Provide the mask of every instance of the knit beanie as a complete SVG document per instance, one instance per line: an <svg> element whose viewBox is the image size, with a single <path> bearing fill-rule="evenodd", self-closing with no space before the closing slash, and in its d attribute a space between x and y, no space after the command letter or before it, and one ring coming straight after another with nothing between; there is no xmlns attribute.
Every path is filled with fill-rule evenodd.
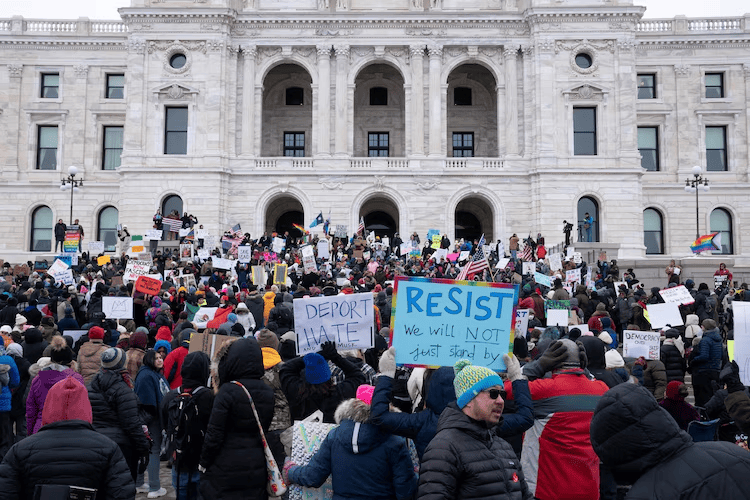
<svg viewBox="0 0 750 500"><path fill-rule="evenodd" d="M278 351L279 341L277 335L273 332L267 329L263 329L258 332L256 337L261 348L265 347L269 347L274 349Z"/></svg>
<svg viewBox="0 0 750 500"><path fill-rule="evenodd" d="M577 343L568 339L560 339L567 351L566 357L562 364L562 369L568 369L581 368L580 353L579 347Z"/></svg>
<svg viewBox="0 0 750 500"><path fill-rule="evenodd" d="M171 351L171 345L168 341L160 340L156 342L154 346L154 350L158 350L161 347L165 347L168 355Z"/></svg>
<svg viewBox="0 0 750 500"><path fill-rule="evenodd" d="M45 400L42 415L42 426L55 422L66 420L82 420L92 424L92 410L88 395L87 389L78 381L71 376L69 376L64 379L56 383L50 388Z"/></svg>
<svg viewBox="0 0 750 500"><path fill-rule="evenodd" d="M105 333L104 329L98 326L95 326L90 328L88 333L89 339L94 340L103 340L105 335Z"/></svg>
<svg viewBox="0 0 750 500"><path fill-rule="evenodd" d="M305 368L305 377L308 383L315 385L323 383L331 379L331 372L327 361L319 353L309 353L303 357Z"/></svg>
<svg viewBox="0 0 750 500"><path fill-rule="evenodd" d="M19 313L20 314L16 314L15 321L15 325L23 325L27 323L27 318Z"/></svg>
<svg viewBox="0 0 750 500"><path fill-rule="evenodd" d="M14 355L19 357L23 357L23 349L22 345L14 342L12 342L6 346L6 353L9 355Z"/></svg>
<svg viewBox="0 0 750 500"><path fill-rule="evenodd" d="M281 357L278 352L274 349L270 347L262 347L261 349L264 368L265 371L277 365L282 361Z"/></svg>
<svg viewBox="0 0 750 500"><path fill-rule="evenodd" d="M114 347L113 348L109 348L104 351L101 356L101 365L103 369L107 369L115 371L121 370L124 366L126 361L126 353L121 349Z"/></svg>
<svg viewBox="0 0 750 500"><path fill-rule="evenodd" d="M141 331L135 331L130 337L130 346L136 348L144 349L145 351L148 342L148 338L147 334Z"/></svg>
<svg viewBox="0 0 750 500"><path fill-rule="evenodd" d="M56 335L51 340L50 344L51 348L50 357L52 362L62 365L67 366L74 360L74 354L62 336Z"/></svg>
<svg viewBox="0 0 750 500"><path fill-rule="evenodd" d="M367 384L364 384L357 387L356 398L362 401L368 405L371 405L375 387Z"/></svg>
<svg viewBox="0 0 750 500"><path fill-rule="evenodd" d="M605 356L605 365L607 369L614 368L620 368L625 366L624 360L617 350L611 349L606 351Z"/></svg>
<svg viewBox="0 0 750 500"><path fill-rule="evenodd" d="M171 330L169 327L165 326L161 326L158 330L156 335L155 338L157 340L162 340L171 341L172 339L172 335Z"/></svg>
<svg viewBox="0 0 750 500"><path fill-rule="evenodd" d="M613 339L609 333L605 331L598 335L598 338L605 343L605 344L610 345L613 343Z"/></svg>
<svg viewBox="0 0 750 500"><path fill-rule="evenodd" d="M504 381L492 370L488 368L479 366L475 366L468 360L462 359L455 363L454 368L455 377L454 380L454 387L457 398L457 406L462 409L482 391L497 385L502 386Z"/></svg>
<svg viewBox="0 0 750 500"><path fill-rule="evenodd" d="M238 319L236 314L234 313L229 313L227 316L227 322L231 324L232 324L236 323Z"/></svg>

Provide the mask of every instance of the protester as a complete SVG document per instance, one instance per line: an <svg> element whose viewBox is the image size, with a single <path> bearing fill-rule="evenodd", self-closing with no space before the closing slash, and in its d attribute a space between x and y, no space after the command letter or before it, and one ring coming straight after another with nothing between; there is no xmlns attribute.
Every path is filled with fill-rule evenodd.
<svg viewBox="0 0 750 500"><path fill-rule="evenodd" d="M684 378L687 367L687 364L684 355L685 349L684 344L680 336L679 331L673 328L669 328L665 333L665 338L660 349L660 361L664 364L666 372L667 382L676 381L684 382Z"/></svg>
<svg viewBox="0 0 750 500"><path fill-rule="evenodd" d="M104 344L104 340L105 333L104 329L98 326L94 326L89 329L88 334L89 340L82 345L78 351L77 366L78 371L82 375L87 386L95 376L101 370L101 357L104 351L108 350L108 346Z"/></svg>
<svg viewBox="0 0 750 500"><path fill-rule="evenodd" d="M688 425L691 421L700 420L700 415L694 407L685 401L688 394L688 388L683 382L676 380L669 382L667 385L665 398L659 402L660 406L667 410L679 425L680 429L687 431Z"/></svg>
<svg viewBox="0 0 750 500"><path fill-rule="evenodd" d="M10 356L15 362L19 372L20 380L19 385L12 389L10 418L15 436L15 442L19 441L27 436L26 411L26 406L25 399L30 378L29 370L31 365L23 356L21 344L9 343L6 349L6 354Z"/></svg>
<svg viewBox="0 0 750 500"><path fill-rule="evenodd" d="M194 329L189 328L183 330L180 334L180 345L168 354L164 362L164 375L170 386L170 390L178 387L182 384L181 373L181 368L184 358L189 354L189 346L191 335L196 333Z"/></svg>
<svg viewBox="0 0 750 500"><path fill-rule="evenodd" d="M136 380L137 375L143 363L143 359L146 354L146 350L148 341L148 335L144 327L139 327L130 337L129 347L126 352L127 356L126 366L132 380Z"/></svg>
<svg viewBox="0 0 750 500"><path fill-rule="evenodd" d="M0 395L0 456L4 455L13 444L14 438L11 422L11 412L12 408L11 399L12 398L11 389L16 388L20 382L20 376L18 368L12 357L6 353L5 348L0 343L0 369L2 369L3 377L7 377L7 381L5 381L1 384Z"/></svg>
<svg viewBox="0 0 750 500"><path fill-rule="evenodd" d="M704 406L713 393L711 382L719 380L719 374L722 364L722 360L723 342L715 322L711 319L705 319L702 323L703 334L697 347L693 351L694 356L690 360L690 367L692 371L692 381L696 406Z"/></svg>

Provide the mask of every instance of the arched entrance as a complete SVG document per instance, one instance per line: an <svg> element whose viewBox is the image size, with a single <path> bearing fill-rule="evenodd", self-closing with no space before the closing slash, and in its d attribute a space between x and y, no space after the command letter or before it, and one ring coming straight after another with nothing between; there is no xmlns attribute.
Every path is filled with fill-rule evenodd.
<svg viewBox="0 0 750 500"><path fill-rule="evenodd" d="M304 210L300 201L295 198L288 196L283 196L275 199L269 204L266 211L265 224L265 231L270 234L274 232L282 235L287 231L291 237L299 237L303 234L292 225L297 224L304 227Z"/></svg>
<svg viewBox="0 0 750 500"><path fill-rule="evenodd" d="M469 197L460 201L456 207L455 214L455 239L477 240L484 234L485 239L488 243L494 241L493 212L491 207L484 199L477 197Z"/></svg>
<svg viewBox="0 0 750 500"><path fill-rule="evenodd" d="M367 200L360 209L359 216L364 218L366 232L374 232L376 236L393 238L394 234L399 231L398 227L399 215L398 209L394 202L387 198L383 197L374 197Z"/></svg>
<svg viewBox="0 0 750 500"><path fill-rule="evenodd" d="M599 206L596 200L591 197L585 196L579 199L577 208L578 224L578 242L600 242L599 219Z"/></svg>
<svg viewBox="0 0 750 500"><path fill-rule="evenodd" d="M282 64L269 71L263 82L262 136L261 149L262 156L280 156L303 157L312 155L312 80L308 72L298 64Z"/></svg>

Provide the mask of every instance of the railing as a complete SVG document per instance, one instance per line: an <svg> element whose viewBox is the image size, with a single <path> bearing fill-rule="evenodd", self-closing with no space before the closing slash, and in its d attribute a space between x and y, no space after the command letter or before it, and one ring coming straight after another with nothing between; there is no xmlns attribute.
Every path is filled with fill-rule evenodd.
<svg viewBox="0 0 750 500"><path fill-rule="evenodd" d="M58 21L36 20L26 22L26 32L49 32L62 33L66 32L73 33L77 32L77 21Z"/></svg>
<svg viewBox="0 0 750 500"><path fill-rule="evenodd" d="M92 21L87 18L82 18L75 20L31 19L27 20L20 16L15 16L10 19L0 19L0 32L9 32L20 35L25 34L53 33L59 35L63 35L68 34L77 36L94 34L101 35L122 35L127 34L128 30L127 25L123 22L119 20L102 20Z"/></svg>
<svg viewBox="0 0 750 500"><path fill-rule="evenodd" d="M409 166L409 160L405 159L391 159L387 160L387 167L390 168L408 168Z"/></svg>
<svg viewBox="0 0 750 500"><path fill-rule="evenodd" d="M727 19L718 19L696 20L688 20L688 31L736 31L742 29L742 19L738 18L729 18Z"/></svg>
<svg viewBox="0 0 750 500"><path fill-rule="evenodd" d="M259 158L253 161L256 169L313 169L317 166L335 170L348 168L355 170L395 170L408 169L412 167L419 168L424 161L420 159L377 157L355 157L342 160L336 159L306 157L302 158L281 157L277 158ZM446 158L439 160L429 160L427 168L442 168L450 170L488 171L504 169L504 160L495 158L472 158Z"/></svg>
<svg viewBox="0 0 750 500"><path fill-rule="evenodd" d="M468 162L464 159L446 159L445 162L445 167L451 169L461 169L466 168Z"/></svg>
<svg viewBox="0 0 750 500"><path fill-rule="evenodd" d="M372 165L372 160L368 159L350 159L349 163L351 168L370 168Z"/></svg>
<svg viewBox="0 0 750 500"><path fill-rule="evenodd" d="M685 34L703 32L740 33L745 33L750 32L750 17L746 16L740 17L722 18L689 19L684 16L677 16L673 19L645 19L638 22L636 26L636 32L639 34Z"/></svg>
<svg viewBox="0 0 750 500"><path fill-rule="evenodd" d="M0 20L0 31L10 31L11 29L11 22L6 20Z"/></svg>
<svg viewBox="0 0 750 500"><path fill-rule="evenodd" d="M644 20L637 23L636 31L641 32L672 32L672 20Z"/></svg>
<svg viewBox="0 0 750 500"><path fill-rule="evenodd" d="M296 159L292 161L292 167L295 168L301 168L310 169L314 167L314 161L315 160L307 158L309 159Z"/></svg>
<svg viewBox="0 0 750 500"><path fill-rule="evenodd" d="M101 22L97 21L91 23L91 33L127 33L127 26L125 23L116 21L109 21Z"/></svg>

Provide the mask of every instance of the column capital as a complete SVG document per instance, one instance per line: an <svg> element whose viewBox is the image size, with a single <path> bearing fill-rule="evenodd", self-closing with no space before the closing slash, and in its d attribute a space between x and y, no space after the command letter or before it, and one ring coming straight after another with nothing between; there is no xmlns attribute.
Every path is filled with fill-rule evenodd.
<svg viewBox="0 0 750 500"><path fill-rule="evenodd" d="M340 57L348 57L350 53L350 47L347 45L342 44L340 45L335 45L334 48L335 53L337 58Z"/></svg>
<svg viewBox="0 0 750 500"><path fill-rule="evenodd" d="M512 60L516 59L517 55L518 49L517 47L509 47L507 46L503 48L503 56L506 61Z"/></svg>
<svg viewBox="0 0 750 500"><path fill-rule="evenodd" d="M531 57L533 54L534 49L534 45L532 44L521 45L521 49L524 57Z"/></svg>
<svg viewBox="0 0 750 500"><path fill-rule="evenodd" d="M412 57L423 57L426 49L426 46L423 44L419 45L412 45L409 47L410 53Z"/></svg>
<svg viewBox="0 0 750 500"><path fill-rule="evenodd" d="M439 45L435 44L433 44L426 47L430 58L437 58L442 57L443 51L443 47Z"/></svg>
<svg viewBox="0 0 750 500"><path fill-rule="evenodd" d="M322 44L316 46L316 50L319 57L323 57L327 56L330 57L332 46L328 44Z"/></svg>
<svg viewBox="0 0 750 500"><path fill-rule="evenodd" d="M23 65L21 64L8 64L7 69L9 73L9 77L12 78L20 78L22 75Z"/></svg>
<svg viewBox="0 0 750 500"><path fill-rule="evenodd" d="M241 57L246 58L255 58L257 54L257 46L255 45L243 45L239 48L241 49L240 53Z"/></svg>

